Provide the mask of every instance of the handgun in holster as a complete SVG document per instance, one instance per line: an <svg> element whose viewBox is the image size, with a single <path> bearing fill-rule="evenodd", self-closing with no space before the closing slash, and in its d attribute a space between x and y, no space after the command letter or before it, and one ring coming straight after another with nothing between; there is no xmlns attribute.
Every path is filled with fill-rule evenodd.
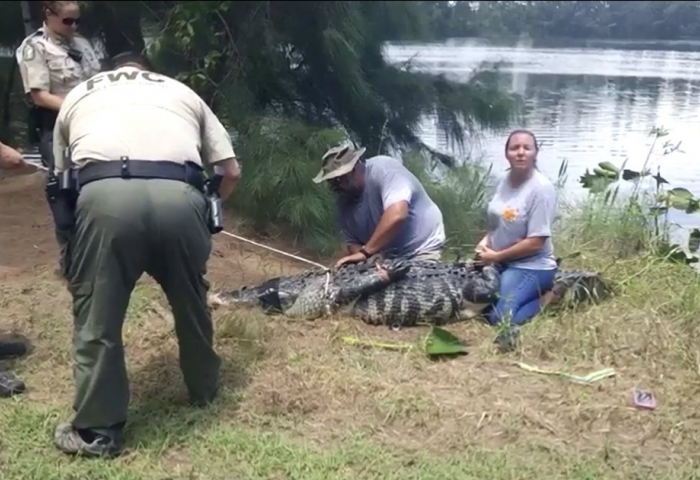
<svg viewBox="0 0 700 480"><path fill-rule="evenodd" d="M208 205L209 221L207 226L212 234L220 233L223 229L223 217L222 202L219 194L219 190L223 177L222 175L216 173L206 181L204 190Z"/></svg>
<svg viewBox="0 0 700 480"><path fill-rule="evenodd" d="M67 232L72 231L75 225L75 210L78 194L72 168L68 168L56 176L53 165L49 168L47 182L45 188L46 197L50 207L56 228L59 231ZM70 152L67 148L64 156L68 166L72 165L70 159Z"/></svg>
<svg viewBox="0 0 700 480"><path fill-rule="evenodd" d="M28 140L31 145L38 145L42 163L46 168L50 168L54 165L53 150L53 129L57 118L58 112L30 103L28 115Z"/></svg>

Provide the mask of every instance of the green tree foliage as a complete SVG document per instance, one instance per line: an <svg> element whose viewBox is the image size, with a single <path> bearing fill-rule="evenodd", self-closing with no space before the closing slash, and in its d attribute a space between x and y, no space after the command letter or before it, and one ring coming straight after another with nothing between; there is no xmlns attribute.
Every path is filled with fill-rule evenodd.
<svg viewBox="0 0 700 480"><path fill-rule="evenodd" d="M159 68L189 84L206 100L234 134L236 149L243 166L243 179L231 202L232 208L250 221L255 230L273 233L272 226L284 226L313 249L328 252L338 248L333 201L326 188L310 182L320 167L320 158L326 149L349 137L366 148L369 156L407 147L437 156L442 162L453 165L453 159L427 148L417 135L417 127L426 115L434 115L447 139L461 145L476 128L507 126L515 111L516 100L502 90L495 71L479 72L468 82L459 84L418 70L412 65L389 65L382 51L385 42L424 38L428 26L417 2L207 2L180 2L158 21L157 34L150 50ZM473 218L462 215L454 219L470 226ZM436 195L447 196L447 191L430 185ZM471 195L467 214L479 202Z"/></svg>
<svg viewBox="0 0 700 480"><path fill-rule="evenodd" d="M6 47L16 47L24 36L24 27L22 19L21 5L19 1L10 1L6 2L0 2L0 45Z"/></svg>
<svg viewBox="0 0 700 480"><path fill-rule="evenodd" d="M349 137L367 148L368 156L408 147L432 153L445 164L454 164L454 158L431 151L420 139L416 129L427 114L436 117L443 135L458 145L463 144L476 129L506 127L516 110L516 99L503 91L494 71L478 72L466 83L454 83L444 77L423 72L410 62L404 65L389 65L382 51L386 41L419 41L426 38L431 27L418 2L253 1L237 2L212 1L194 2L84 2L82 34L101 39L110 56L127 49L140 50L147 42L158 69L187 83L205 99L233 133L235 148L243 167L243 180L230 205L259 231L292 233L311 247L327 252L338 247L331 193L311 182L326 149ZM449 197L448 189L432 183L419 167L419 172L441 202ZM457 230L471 224L474 218L449 215ZM454 195L469 200L469 214L479 198L466 191ZM457 212L465 203L460 200L451 204ZM447 29L451 20L438 11ZM474 177L465 176L456 170L463 180L471 181Z"/></svg>
<svg viewBox="0 0 700 480"><path fill-rule="evenodd" d="M337 127L346 130L349 137L376 153L407 146L425 148L415 131L425 115L437 115L441 132L460 146L471 131L481 127L504 127L511 120L515 105L514 99L502 92L495 72L479 72L467 83L453 83L442 77L421 72L409 65L389 65L382 54L384 42L391 39L422 38L427 25L416 2L215 2L183 2L174 7L163 21L154 49L164 70L177 75L203 95L233 128L252 115L280 115L323 128Z"/></svg>
<svg viewBox="0 0 700 480"><path fill-rule="evenodd" d="M431 33L436 38L481 36L494 38L513 37L526 33L535 38L546 37L633 40L667 40L700 39L700 2L695 1L513 1L461 2L420 2L420 8L433 20ZM444 19L449 19L449 29L446 24Z"/></svg>

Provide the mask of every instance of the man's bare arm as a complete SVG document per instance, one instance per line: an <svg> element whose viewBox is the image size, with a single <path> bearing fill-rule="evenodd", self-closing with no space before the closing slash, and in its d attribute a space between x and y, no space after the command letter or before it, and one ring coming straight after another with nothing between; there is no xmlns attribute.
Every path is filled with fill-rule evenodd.
<svg viewBox="0 0 700 480"><path fill-rule="evenodd" d="M5 169L14 169L23 167L25 164L22 154L13 148L6 145L0 142L0 168Z"/></svg>
<svg viewBox="0 0 700 480"><path fill-rule="evenodd" d="M383 250L388 245L389 245L400 229L403 223L408 216L408 201L399 201L388 207L384 212L374 232L369 241L365 244L365 249L369 254L373 255Z"/></svg>
<svg viewBox="0 0 700 480"><path fill-rule="evenodd" d="M219 194L222 201L227 199L233 192L241 177L240 168L235 157L215 163L215 173L222 175L222 181L219 190Z"/></svg>

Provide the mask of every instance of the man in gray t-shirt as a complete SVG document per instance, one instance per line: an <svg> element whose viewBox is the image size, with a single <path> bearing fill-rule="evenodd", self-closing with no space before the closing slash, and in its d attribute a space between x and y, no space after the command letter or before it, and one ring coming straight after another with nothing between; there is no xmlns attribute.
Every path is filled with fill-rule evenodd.
<svg viewBox="0 0 700 480"><path fill-rule="evenodd" d="M439 259L445 240L445 234L442 213L429 196L417 178L396 159L386 156L376 156L359 163L365 148L357 150L349 146L342 146L331 149L324 155L322 169L313 180L316 184L325 181L335 193L338 219L341 231L348 246L349 255L338 261L337 265L361 261L372 255L379 254L386 258L407 256L412 257Z"/></svg>

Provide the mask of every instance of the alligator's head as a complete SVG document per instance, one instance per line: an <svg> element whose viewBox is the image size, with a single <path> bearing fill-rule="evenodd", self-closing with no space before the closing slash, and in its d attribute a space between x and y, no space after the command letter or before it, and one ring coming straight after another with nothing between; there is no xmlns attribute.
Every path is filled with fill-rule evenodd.
<svg viewBox="0 0 700 480"><path fill-rule="evenodd" d="M474 318L478 316L491 304L495 301L498 295L500 286L500 275L494 266L485 266L483 267L477 267L472 270L467 272L461 280L461 287L463 298L460 314L461 318Z"/></svg>
<svg viewBox="0 0 700 480"><path fill-rule="evenodd" d="M258 307L269 313L278 313L283 311L291 305L303 289L304 282L294 277L277 277L268 280L259 285L251 286L245 286L237 290L226 292L218 292L210 296L210 303L213 305L228 305Z"/></svg>
<svg viewBox="0 0 700 480"><path fill-rule="evenodd" d="M463 286L463 295L465 300L475 304L489 304L493 302L497 299L500 288L500 275L497 269L491 265L487 265L482 267L477 268L468 275L468 279Z"/></svg>
<svg viewBox="0 0 700 480"><path fill-rule="evenodd" d="M406 276L410 269L410 262L399 260L393 260L389 262L377 262L367 268L359 270L353 278L344 279L342 283L335 285L336 292L334 300L335 306L340 306L364 296L374 293L384 288L388 285Z"/></svg>

